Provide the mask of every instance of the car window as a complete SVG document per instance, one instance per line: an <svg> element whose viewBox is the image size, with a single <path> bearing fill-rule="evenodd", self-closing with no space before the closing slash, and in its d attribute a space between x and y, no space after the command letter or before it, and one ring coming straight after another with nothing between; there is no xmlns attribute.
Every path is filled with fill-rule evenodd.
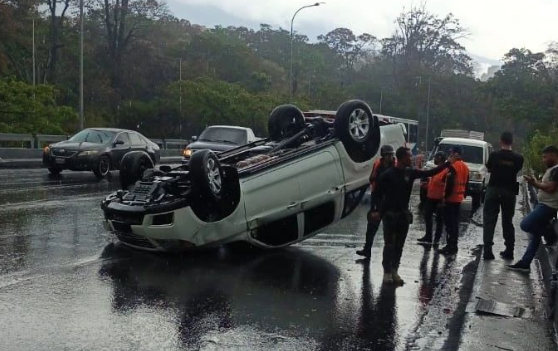
<svg viewBox="0 0 558 351"><path fill-rule="evenodd" d="M140 138L144 143L145 144L149 145L151 143L149 139L144 136L140 134L138 134Z"/></svg>
<svg viewBox="0 0 558 351"><path fill-rule="evenodd" d="M145 144L136 133L130 133L130 138L133 146L134 145L143 145Z"/></svg>
<svg viewBox="0 0 558 351"><path fill-rule="evenodd" d="M130 145L130 140L128 134L129 133L122 133L117 137L116 141L122 141L125 143L122 145Z"/></svg>
<svg viewBox="0 0 558 351"><path fill-rule="evenodd" d="M86 142L90 143L103 144L109 143L113 139L115 132L103 130L86 129L76 134L68 140L70 141L78 143Z"/></svg>
<svg viewBox="0 0 558 351"><path fill-rule="evenodd" d="M203 141L211 141L225 143L230 143L240 145L245 143L246 135L246 131L241 129L225 128L213 127L215 128L208 128L199 136L198 140Z"/></svg>
<svg viewBox="0 0 558 351"><path fill-rule="evenodd" d="M484 164L484 148L477 146L461 145L463 152L463 156L462 154L463 161L470 163L477 164ZM451 147L455 146L455 144L439 144L435 152L442 151L449 155Z"/></svg>

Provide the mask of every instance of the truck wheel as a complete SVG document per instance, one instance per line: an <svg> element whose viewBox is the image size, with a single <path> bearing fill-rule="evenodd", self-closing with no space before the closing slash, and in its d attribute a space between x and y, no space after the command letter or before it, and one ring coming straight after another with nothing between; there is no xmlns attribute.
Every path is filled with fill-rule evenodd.
<svg viewBox="0 0 558 351"><path fill-rule="evenodd" d="M380 147L381 138L378 119L374 117L370 108L365 102L358 100L350 100L340 105L336 113L336 117L334 123L335 134L342 142L352 160L359 163L368 161L375 156Z"/></svg>
<svg viewBox="0 0 558 351"><path fill-rule="evenodd" d="M290 137L301 131L305 128L305 122L304 115L300 109L293 105L280 105L271 112L268 122L268 132L272 141L280 141Z"/></svg>
<svg viewBox="0 0 558 351"><path fill-rule="evenodd" d="M224 190L224 176L222 168L216 155L211 150L200 150L193 154L189 163L189 168L191 176L192 187L193 191L196 191L201 198L211 203L217 203L222 199Z"/></svg>
<svg viewBox="0 0 558 351"><path fill-rule="evenodd" d="M122 189L127 190L130 186L134 184L138 181L142 179L143 175L146 170L154 167L153 163L151 159L147 153L139 151L135 151L128 153L122 158L120 168L120 183Z"/></svg>
<svg viewBox="0 0 558 351"><path fill-rule="evenodd" d="M99 159L98 163L93 170L93 172L97 178L102 178L106 176L110 171L111 165L110 158L106 155L102 155Z"/></svg>
<svg viewBox="0 0 558 351"><path fill-rule="evenodd" d="M53 167L48 167L48 172L49 170L50 174L55 175L59 175L62 171L62 169L61 168Z"/></svg>

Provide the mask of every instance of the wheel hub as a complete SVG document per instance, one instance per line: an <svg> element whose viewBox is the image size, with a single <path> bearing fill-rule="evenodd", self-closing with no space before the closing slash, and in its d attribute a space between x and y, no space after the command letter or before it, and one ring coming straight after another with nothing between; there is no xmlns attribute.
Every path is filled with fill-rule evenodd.
<svg viewBox="0 0 558 351"><path fill-rule="evenodd" d="M211 190L214 194L218 194L221 192L222 182L220 171L216 164L215 160L211 159L209 159L206 165L208 177L209 185Z"/></svg>
<svg viewBox="0 0 558 351"><path fill-rule="evenodd" d="M369 115L362 109L355 109L351 114L349 118L349 131L352 138L356 141L360 141L366 138L369 132L370 128Z"/></svg>

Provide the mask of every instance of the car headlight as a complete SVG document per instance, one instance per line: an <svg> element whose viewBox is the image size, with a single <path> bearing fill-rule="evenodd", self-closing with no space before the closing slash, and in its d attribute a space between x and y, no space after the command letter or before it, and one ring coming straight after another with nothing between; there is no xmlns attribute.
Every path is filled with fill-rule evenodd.
<svg viewBox="0 0 558 351"><path fill-rule="evenodd" d="M49 146L45 146L43 150L45 154L49 154L50 152L50 148Z"/></svg>
<svg viewBox="0 0 558 351"><path fill-rule="evenodd" d="M470 180L475 181L482 181L483 179L483 174L479 172L473 171L471 171L469 175Z"/></svg>
<svg viewBox="0 0 558 351"><path fill-rule="evenodd" d="M185 150L184 148L183 155L183 156L188 158L191 157L192 153L192 150L187 148Z"/></svg>
<svg viewBox="0 0 558 351"><path fill-rule="evenodd" d="M94 155L98 153L98 150L91 150L87 151L83 151L79 153L79 156L89 156Z"/></svg>

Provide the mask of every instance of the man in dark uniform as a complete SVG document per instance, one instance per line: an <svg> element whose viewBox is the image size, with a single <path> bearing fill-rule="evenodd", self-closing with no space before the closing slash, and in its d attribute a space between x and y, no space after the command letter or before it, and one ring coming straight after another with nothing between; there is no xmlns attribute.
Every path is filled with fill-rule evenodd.
<svg viewBox="0 0 558 351"><path fill-rule="evenodd" d="M515 231L512 220L515 212L516 196L519 190L519 185L517 181L518 172L522 169L524 161L523 157L519 154L512 151L513 135L509 132L503 132L500 138L500 150L491 153L487 162L486 166L490 174L490 178L485 197L483 213L483 233L484 249L483 258L491 261L494 257L492 250L494 233L500 208L502 212L501 222L506 249L499 254L505 259L513 259L514 255Z"/></svg>
<svg viewBox="0 0 558 351"><path fill-rule="evenodd" d="M395 151L392 145L383 145L380 150L381 158L374 163L371 174L369 179L371 187L371 195L372 197L377 185L377 181L380 175L386 170L394 165L395 157ZM357 255L363 256L367 259L369 259L371 255L371 250L375 236L378 230L380 224L380 220L372 220L368 214L368 219L366 235L366 240L363 249L356 251Z"/></svg>
<svg viewBox="0 0 558 351"><path fill-rule="evenodd" d="M429 177L438 174L448 167L448 162L432 170L424 171L413 169L412 164L411 151L407 148L401 147L396 150L397 165L386 170L379 178L376 190L372 195L372 209L370 215L371 219L376 221L383 220L384 243L383 257L384 283L395 283L401 285L405 283L398 273L398 269L405 241L412 218L409 208L409 202L414 180L418 178Z"/></svg>

